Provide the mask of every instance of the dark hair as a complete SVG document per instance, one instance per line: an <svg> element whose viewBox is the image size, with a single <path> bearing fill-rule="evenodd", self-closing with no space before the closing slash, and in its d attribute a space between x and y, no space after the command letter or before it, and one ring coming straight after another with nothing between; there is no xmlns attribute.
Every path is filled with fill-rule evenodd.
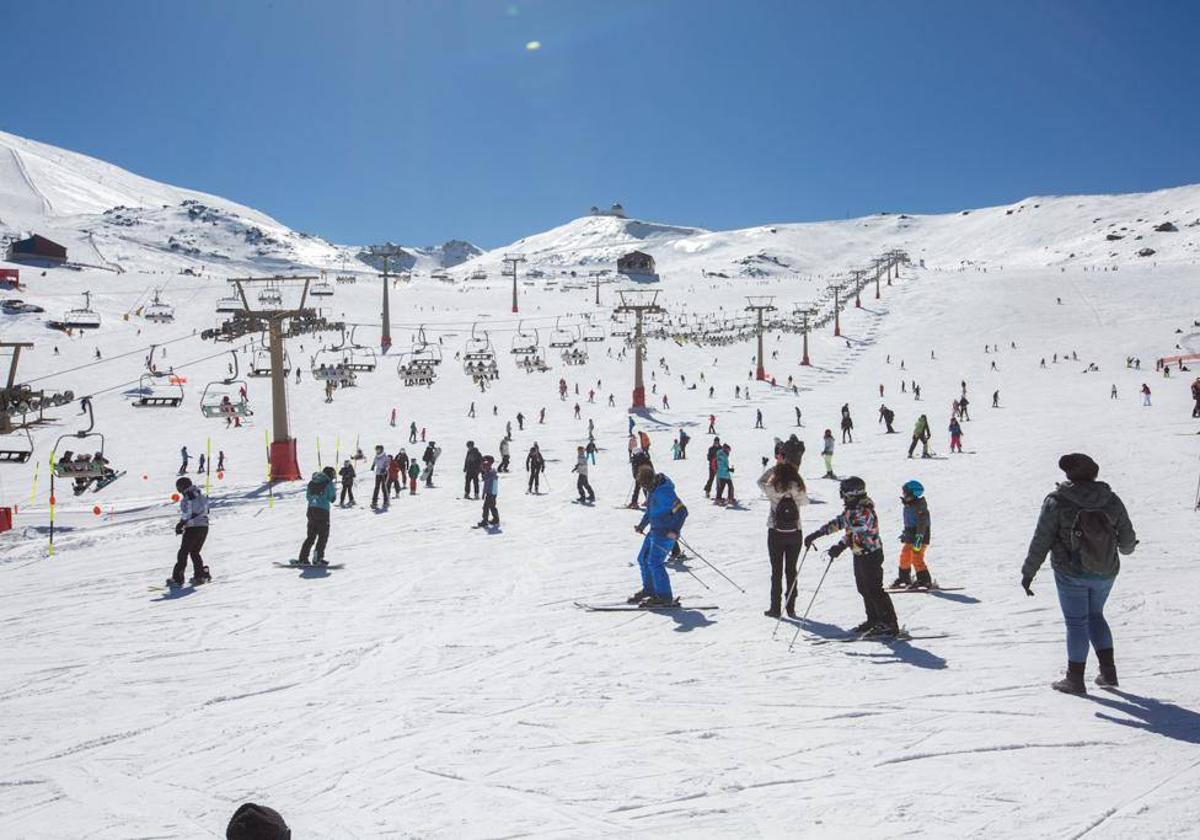
<svg viewBox="0 0 1200 840"><path fill-rule="evenodd" d="M772 471L771 484L777 492L783 493L793 486L797 485L801 491L806 491L804 482L795 465L785 460L776 464Z"/></svg>

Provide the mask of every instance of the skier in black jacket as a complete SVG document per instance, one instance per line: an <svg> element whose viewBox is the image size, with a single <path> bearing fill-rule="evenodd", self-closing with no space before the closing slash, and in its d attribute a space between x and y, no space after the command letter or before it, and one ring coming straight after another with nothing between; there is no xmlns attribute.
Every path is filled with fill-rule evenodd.
<svg viewBox="0 0 1200 840"><path fill-rule="evenodd" d="M352 506L356 504L353 493L353 486L356 476L356 472L353 467L350 460L346 458L339 472L341 480L341 490L339 504L342 507L347 507L347 502Z"/></svg>
<svg viewBox="0 0 1200 840"><path fill-rule="evenodd" d="M529 475L527 490L527 494L535 494L540 492L540 476L545 468L545 460L536 442L530 448L526 458L525 467Z"/></svg>
<svg viewBox="0 0 1200 840"><path fill-rule="evenodd" d="M472 494L475 499L479 499L479 476L482 465L482 454L475 445L473 441L468 441L463 471L465 476L464 485L464 499L472 498Z"/></svg>

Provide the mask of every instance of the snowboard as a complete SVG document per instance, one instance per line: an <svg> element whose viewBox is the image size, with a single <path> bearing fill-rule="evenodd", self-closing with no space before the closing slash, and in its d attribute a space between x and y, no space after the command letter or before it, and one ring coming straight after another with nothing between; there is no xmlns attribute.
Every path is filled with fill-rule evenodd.
<svg viewBox="0 0 1200 840"><path fill-rule="evenodd" d="M619 611L642 612L667 612L677 610L699 610L703 611L719 609L717 605L696 605L677 603L673 605L657 607L645 607L634 604L623 603L605 604L592 604L581 602L574 602L577 607L592 612L608 612Z"/></svg>
<svg viewBox="0 0 1200 840"><path fill-rule="evenodd" d="M163 592L171 594L182 594L196 590L202 586L207 586L214 582L211 579L203 583L198 586L194 583L194 579L189 579L186 584L180 586L164 584L152 585L148 587L148 591L157 592Z"/></svg>
<svg viewBox="0 0 1200 840"><path fill-rule="evenodd" d="M950 634L914 634L902 629L901 633L895 636L875 637L867 638L856 635L850 635L843 637L810 639L811 644L816 645L831 643L844 643L873 642L886 644L896 642L909 642L909 641L947 638Z"/></svg>
<svg viewBox="0 0 1200 840"><path fill-rule="evenodd" d="M966 587L945 587L936 586L926 589L899 587L897 588L885 587L885 591L890 594L913 593L922 593L926 594L940 592L948 592L961 591Z"/></svg>
<svg viewBox="0 0 1200 840"><path fill-rule="evenodd" d="M344 564L337 563L335 564L319 565L311 563L301 563L297 560L291 560L285 563L279 562L274 562L274 566L278 568L299 569L339 569L344 568Z"/></svg>

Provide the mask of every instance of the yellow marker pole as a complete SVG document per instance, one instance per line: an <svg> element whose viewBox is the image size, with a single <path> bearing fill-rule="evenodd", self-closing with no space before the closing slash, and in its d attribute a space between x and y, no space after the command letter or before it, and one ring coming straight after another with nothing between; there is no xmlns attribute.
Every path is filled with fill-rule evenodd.
<svg viewBox="0 0 1200 840"><path fill-rule="evenodd" d="M211 488L211 476L212 444L211 437L208 437L206 445L206 468L205 473L206 477L205 484L205 495L209 497Z"/></svg>
<svg viewBox="0 0 1200 840"><path fill-rule="evenodd" d="M264 429L264 437L266 445L267 455L267 465L266 470L268 489L268 507L273 509L273 495L272 476L270 458L270 440L268 430Z"/></svg>
<svg viewBox="0 0 1200 840"><path fill-rule="evenodd" d="M56 503L55 490L55 481L56 449L51 451L50 460L51 469L50 476L49 519L50 524L49 531L49 535L48 556L54 557L54 534Z"/></svg>
<svg viewBox="0 0 1200 840"><path fill-rule="evenodd" d="M35 502L39 476L40 474L40 461L35 461L35 474L33 478L30 500L30 506L32 507Z"/></svg>
<svg viewBox="0 0 1200 840"><path fill-rule="evenodd" d="M318 465L319 467L323 466L321 451L320 437L317 435L316 442L316 449Z"/></svg>
<svg viewBox="0 0 1200 840"><path fill-rule="evenodd" d="M340 432L335 438L335 469L340 462Z"/></svg>

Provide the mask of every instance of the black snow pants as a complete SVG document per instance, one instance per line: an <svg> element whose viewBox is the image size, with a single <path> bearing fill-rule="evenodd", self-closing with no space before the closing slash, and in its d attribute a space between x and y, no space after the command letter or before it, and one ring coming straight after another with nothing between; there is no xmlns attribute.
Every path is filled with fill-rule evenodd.
<svg viewBox="0 0 1200 840"><path fill-rule="evenodd" d="M485 493L483 497L483 503L481 524L490 524L497 527L500 523L495 495Z"/></svg>
<svg viewBox="0 0 1200 840"><path fill-rule="evenodd" d="M301 563L307 563L315 541L315 556L317 560L323 560L330 529L330 511L316 507L309 507L307 511L307 534L300 551L299 559Z"/></svg>
<svg viewBox="0 0 1200 840"><path fill-rule="evenodd" d="M854 556L853 565L857 590L862 597L867 619L873 623L894 629L899 626L892 600L883 587L883 574L884 552L880 549L875 551Z"/></svg>
<svg viewBox="0 0 1200 840"><path fill-rule="evenodd" d="M371 507L378 507L380 493L382 493L384 506L388 506L388 493L387 484L388 478L386 473L378 474L375 475L375 483L372 498Z"/></svg>
<svg viewBox="0 0 1200 840"><path fill-rule="evenodd" d="M583 474L579 474L577 481L577 490L581 501L585 499L591 501L595 501L595 494L588 481L588 477Z"/></svg>
<svg viewBox="0 0 1200 840"><path fill-rule="evenodd" d="M479 480L479 476L478 472L465 474L464 487L464 497L473 496L478 498L480 490Z"/></svg>
<svg viewBox="0 0 1200 840"><path fill-rule="evenodd" d="M355 504L355 501L353 493L353 481L342 482L340 498L339 504L346 505L348 500L351 505Z"/></svg>
<svg viewBox="0 0 1200 840"><path fill-rule="evenodd" d="M193 567L193 576L200 577L204 570L204 565L200 552L206 540L209 528L204 526L186 528L183 533L177 559L172 575L175 581L182 584L187 565L187 561L190 556Z"/></svg>
<svg viewBox="0 0 1200 840"><path fill-rule="evenodd" d="M779 613L784 590L784 580L786 576L786 590L788 594L786 607L789 614L794 612L797 593L795 585L797 570L797 562L803 542L801 531L780 531L768 528L768 550L771 568L770 608L774 612Z"/></svg>

